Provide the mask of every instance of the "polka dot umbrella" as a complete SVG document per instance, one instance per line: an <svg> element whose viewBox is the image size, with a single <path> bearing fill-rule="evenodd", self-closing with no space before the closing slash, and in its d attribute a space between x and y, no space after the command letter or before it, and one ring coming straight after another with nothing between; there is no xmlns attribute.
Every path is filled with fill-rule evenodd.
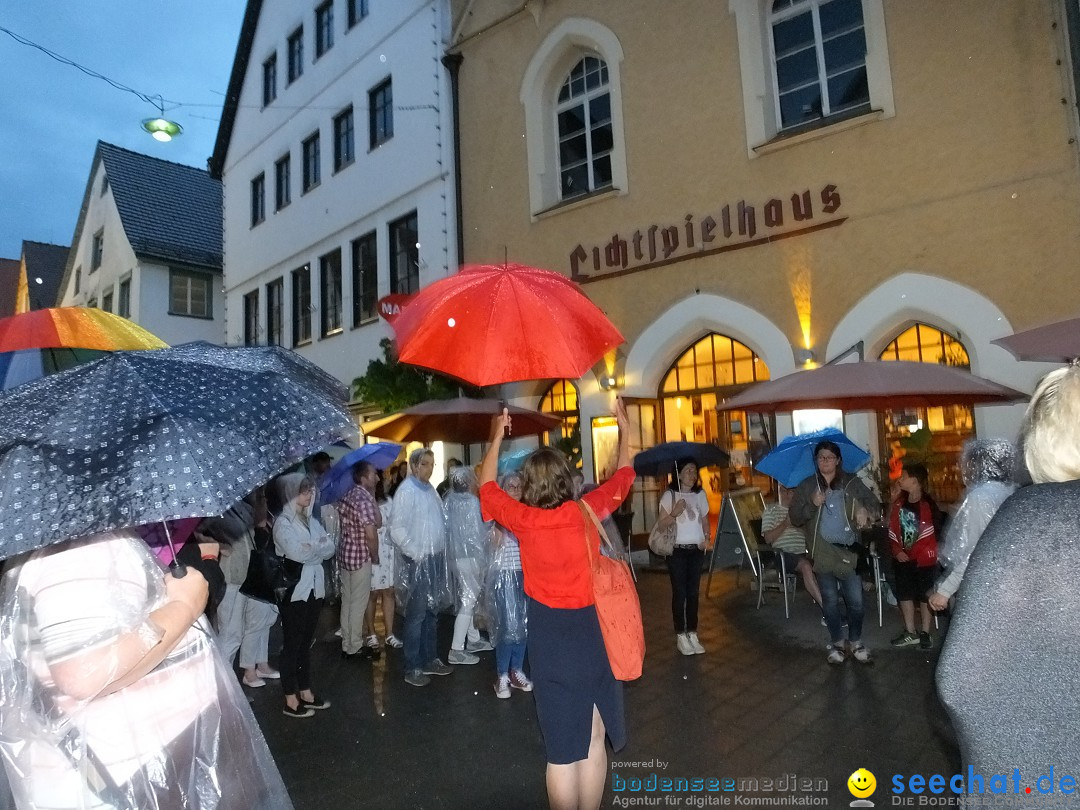
<svg viewBox="0 0 1080 810"><path fill-rule="evenodd" d="M347 390L339 381L294 353L276 346L224 348L201 343L150 351L115 352L93 362L19 386L0 395L0 521L0 559L60 541L109 530L181 518L220 515L248 492L317 449L356 434L355 422L346 407Z"/></svg>

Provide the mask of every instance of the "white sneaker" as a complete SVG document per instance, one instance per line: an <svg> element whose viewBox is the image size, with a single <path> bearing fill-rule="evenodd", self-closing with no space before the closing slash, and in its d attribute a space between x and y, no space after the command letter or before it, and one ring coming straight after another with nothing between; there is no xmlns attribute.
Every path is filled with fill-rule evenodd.
<svg viewBox="0 0 1080 810"><path fill-rule="evenodd" d="M701 644L695 631L691 631L687 633L688 640L695 654L702 654L706 652L705 648Z"/></svg>
<svg viewBox="0 0 1080 810"><path fill-rule="evenodd" d="M502 699L509 699L511 695L509 675L503 675L498 678L494 688L497 698Z"/></svg>
<svg viewBox="0 0 1080 810"><path fill-rule="evenodd" d="M401 649L403 646L403 642L392 633L385 638L385 642L388 647L395 649Z"/></svg>
<svg viewBox="0 0 1080 810"><path fill-rule="evenodd" d="M363 646L377 650L381 648L377 634L372 634L365 637L363 642Z"/></svg>
<svg viewBox="0 0 1080 810"><path fill-rule="evenodd" d="M696 653L687 633L681 633L677 635L677 648L680 653L686 656L696 655Z"/></svg>
<svg viewBox="0 0 1080 810"><path fill-rule="evenodd" d="M837 665L842 664L846 661L846 656L843 650L843 642L838 646L831 644L827 645L827 650L829 650L827 658L827 662L832 665Z"/></svg>
<svg viewBox="0 0 1080 810"><path fill-rule="evenodd" d="M465 650L450 649L448 656L447 663L454 665L469 665L479 663L479 657Z"/></svg>

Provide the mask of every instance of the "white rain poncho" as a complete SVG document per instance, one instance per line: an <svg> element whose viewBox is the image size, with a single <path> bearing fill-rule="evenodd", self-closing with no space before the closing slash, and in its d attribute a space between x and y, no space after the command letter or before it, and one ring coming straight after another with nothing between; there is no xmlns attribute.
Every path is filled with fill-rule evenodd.
<svg viewBox="0 0 1080 810"><path fill-rule="evenodd" d="M424 594L429 608L434 611L449 607L454 601L447 568L445 516L442 503L433 486L410 474L399 487L394 497L391 516L390 535L398 553L395 566L396 597L400 606L409 605L410 597L417 589Z"/></svg>
<svg viewBox="0 0 1080 810"><path fill-rule="evenodd" d="M456 585L456 607L458 612L472 611L479 600L482 583L482 572L486 570L489 547L490 525L482 519L479 498L474 494L476 479L472 470L459 466L450 471L451 488L444 499L449 550L449 561Z"/></svg>
<svg viewBox="0 0 1080 810"><path fill-rule="evenodd" d="M141 810L164 808L288 808L292 806L261 732L236 679L219 654L205 617L200 617L159 665L126 687L110 691L163 637L150 615L167 602L164 572L145 544L131 533L108 533L51 546L12 560L4 575L0 595L0 748L17 808L119 808Z"/></svg>
<svg viewBox="0 0 1080 810"><path fill-rule="evenodd" d="M484 585L484 617L493 643L524 643L527 638L527 607L517 538L503 527L496 525L492 531L492 544L494 548Z"/></svg>
<svg viewBox="0 0 1080 810"><path fill-rule="evenodd" d="M974 439L965 444L960 465L968 488L966 496L949 523L944 541L939 551L939 558L947 571L934 588L945 597L952 597L959 587L971 555L984 530L1001 505L1018 488L1012 479L1017 460L1017 449L1011 442L1003 439Z"/></svg>

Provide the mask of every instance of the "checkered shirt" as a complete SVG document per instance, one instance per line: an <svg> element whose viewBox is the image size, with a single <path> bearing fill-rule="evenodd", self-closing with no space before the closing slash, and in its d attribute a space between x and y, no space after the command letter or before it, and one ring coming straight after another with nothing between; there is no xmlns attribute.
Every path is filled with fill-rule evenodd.
<svg viewBox="0 0 1080 810"><path fill-rule="evenodd" d="M338 503L338 508L340 519L340 539L337 554L338 563L344 570L358 570L371 561L371 555L365 539L364 527L370 525L378 528L381 522L378 506L372 494L359 485L354 485Z"/></svg>

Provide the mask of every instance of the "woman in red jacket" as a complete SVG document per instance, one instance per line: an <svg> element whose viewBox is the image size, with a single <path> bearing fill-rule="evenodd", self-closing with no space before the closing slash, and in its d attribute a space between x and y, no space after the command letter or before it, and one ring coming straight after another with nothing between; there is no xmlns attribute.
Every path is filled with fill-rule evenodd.
<svg viewBox="0 0 1080 810"><path fill-rule="evenodd" d="M931 612L927 603L929 593L933 588L937 572L937 545L944 519L944 515L927 492L928 476L925 466L916 463L904 465L899 481L901 492L892 505L889 517L889 539L894 561L897 596L905 628L904 632L890 642L897 647L916 645L923 649L932 649L933 643L930 633ZM920 604L921 630L916 637L914 621L914 603Z"/></svg>
<svg viewBox="0 0 1080 810"><path fill-rule="evenodd" d="M581 510L574 501L572 471L563 454L546 448L533 452L522 467L523 491L520 503L509 496L495 484L499 450L505 432L511 425L507 410L492 421L491 443L481 463L479 493L485 519L493 519L518 537L528 608L529 655L538 717L544 739L547 763L547 789L551 810L587 810L600 807L607 775L606 735L616 752L625 745L622 684L612 674L595 610L587 542L595 542L593 554L599 554L599 539L589 540ZM623 502L635 478L629 459L627 414L620 400L616 409L619 432L617 471L608 481L582 497L601 520Z"/></svg>

